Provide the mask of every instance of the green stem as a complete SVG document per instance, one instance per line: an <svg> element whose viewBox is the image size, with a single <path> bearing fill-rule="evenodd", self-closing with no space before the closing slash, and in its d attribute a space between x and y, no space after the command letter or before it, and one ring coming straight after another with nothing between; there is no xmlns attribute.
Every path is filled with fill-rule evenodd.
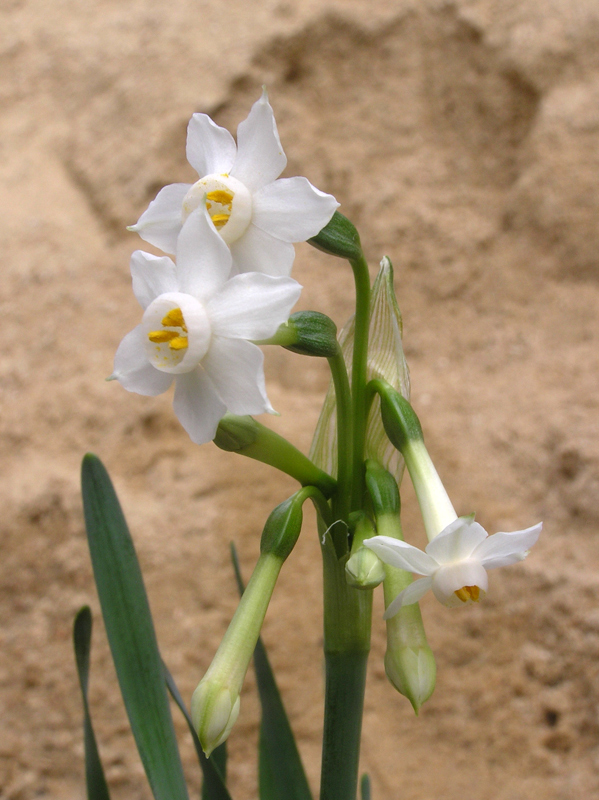
<svg viewBox="0 0 599 800"><path fill-rule="evenodd" d="M350 386L345 363L340 346L338 345L336 354L328 359L334 384L336 400L337 430L337 488L333 502L333 511L335 518L347 522L349 517L350 505L352 454L352 430L351 426L352 414L352 403Z"/></svg>
<svg viewBox="0 0 599 800"><path fill-rule="evenodd" d="M353 433L352 476L352 489L351 510L359 510L362 504L364 488L364 450L367 414L365 390L367 375L367 361L370 314L370 280L367 262L363 256L350 262L353 270L356 289L356 305L352 370Z"/></svg>
<svg viewBox="0 0 599 800"><path fill-rule="evenodd" d="M355 800L357 789L361 730L367 659L370 645L370 629L372 605L372 590L358 590L348 585L345 576L345 559L337 558L331 539L327 536L322 547L324 584L324 644L326 671L326 684L320 800Z"/></svg>

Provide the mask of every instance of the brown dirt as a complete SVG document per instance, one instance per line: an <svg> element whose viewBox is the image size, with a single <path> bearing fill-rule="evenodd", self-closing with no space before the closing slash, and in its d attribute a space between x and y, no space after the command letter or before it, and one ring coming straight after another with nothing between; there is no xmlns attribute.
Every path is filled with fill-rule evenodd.
<svg viewBox="0 0 599 800"><path fill-rule="evenodd" d="M490 596L482 606L455 612L424 600L425 624L440 665L437 689L418 717L386 681L383 668L384 630L378 602L365 715L362 767L372 774L374 800L456 800L477 795L496 800L599 798L599 505L599 458L597 317L599 308L599 5L591 0L473 0L409 2L245 2L81 3L7 0L0 12L0 138L3 358L0 364L1 534L0 604L0 799L84 797L80 706L70 641L73 614L90 601L96 622L90 698L114 799L151 797L126 722L97 608L78 497L78 463L86 449L99 453L113 476L138 546L164 656L187 699L210 660L236 603L227 542L235 539L247 574L256 558L259 532L270 509L293 490L292 481L209 446L194 447L176 422L169 397L141 398L105 381L119 339L136 323L139 311L129 289L128 256L141 242L126 231L162 184L193 177L184 157L185 126L192 112L202 110L234 129L266 82L289 159L288 175L303 174L336 197L359 228L373 268L385 252L395 264L414 394L430 448L460 513L474 511L489 530L519 528L544 519L543 537L525 564L493 574ZM281 578L264 630L313 786L318 782L321 717L321 613L319 555L314 529L309 525ZM282 416L271 423L306 450L328 380L323 364L278 351L268 355L269 396ZM326 311L341 325L351 311L351 281L347 266L299 245L294 276L306 287L300 305ZM239 723L230 739L232 791L238 800L255 797L255 745L258 715L253 679L248 677ZM423 543L422 525L407 487L404 522L409 539ZM182 750L192 792L200 785L190 740L178 720Z"/></svg>

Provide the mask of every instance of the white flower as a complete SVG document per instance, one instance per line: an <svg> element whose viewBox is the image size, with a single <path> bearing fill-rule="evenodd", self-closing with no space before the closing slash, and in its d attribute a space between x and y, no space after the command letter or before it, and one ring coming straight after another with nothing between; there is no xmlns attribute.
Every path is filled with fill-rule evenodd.
<svg viewBox="0 0 599 800"><path fill-rule="evenodd" d="M198 444L213 440L219 421L227 411L242 415L272 411L265 389L262 351L249 341L269 338L287 318L301 291L301 286L291 278L248 273L227 280L231 269L231 255L222 238L216 233L204 209L198 209L187 220L178 239L176 267L169 257L158 257L136 250L131 259L133 291L144 311L141 324L124 337L116 353L113 375L127 390L150 396L161 394L175 381L174 410L192 440Z"/></svg>
<svg viewBox="0 0 599 800"><path fill-rule="evenodd" d="M400 540L385 536L378 536L365 540L363 544L373 550L380 559L391 566L425 576L411 584L399 594L387 608L384 618L391 618L402 606L415 603L431 588L439 601L447 606L455 606L471 601L478 602L480 595L486 593L488 586L487 570L516 563L524 559L537 540L542 527L542 523L521 531L508 533L502 532L489 536L480 524L474 522L473 517L461 517L454 520L429 542L424 551Z"/></svg>
<svg viewBox="0 0 599 800"><path fill-rule="evenodd" d="M234 273L256 271L271 275L290 275L294 257L293 242L304 241L316 235L329 221L339 205L333 196L319 191L306 178L298 177L277 180L287 163L279 137L272 109L264 90L261 98L254 104L247 119L240 123L237 133L237 146L230 132L218 126L205 114L195 113L189 122L187 140L187 159L201 178L194 184L171 184L162 189L131 230L138 232L143 239L169 253L175 253L177 237L184 222L197 207L205 204L216 228L231 250Z"/></svg>

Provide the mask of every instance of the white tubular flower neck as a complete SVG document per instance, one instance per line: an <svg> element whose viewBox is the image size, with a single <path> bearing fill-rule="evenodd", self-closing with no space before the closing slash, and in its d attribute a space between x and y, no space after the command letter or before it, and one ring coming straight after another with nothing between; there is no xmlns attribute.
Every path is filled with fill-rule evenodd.
<svg viewBox="0 0 599 800"><path fill-rule="evenodd" d="M486 571L480 562L476 560L458 562L442 566L434 573L432 583L432 590L436 598L443 604L449 607L456 607L471 602L477 602L486 595L488 588L488 577Z"/></svg>
<svg viewBox="0 0 599 800"><path fill-rule="evenodd" d="M191 186L183 201L182 208L182 224L184 224L190 214L204 202L214 225L226 243L231 244L236 241L245 233L252 219L252 196L247 187L239 180L225 173L207 175Z"/></svg>
<svg viewBox="0 0 599 800"><path fill-rule="evenodd" d="M173 374L183 374L196 368L209 349L211 337L211 326L204 306L195 298L190 295L178 292L168 292L157 297L147 308L142 319L142 331L145 338L146 355L152 366L161 371Z"/></svg>

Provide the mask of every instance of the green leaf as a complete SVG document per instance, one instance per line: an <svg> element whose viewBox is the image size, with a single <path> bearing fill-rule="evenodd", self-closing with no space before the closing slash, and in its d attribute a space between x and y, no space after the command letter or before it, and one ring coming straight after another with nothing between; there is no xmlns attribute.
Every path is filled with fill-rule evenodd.
<svg viewBox="0 0 599 800"><path fill-rule="evenodd" d="M297 747L267 655L266 650L260 638L254 652L254 663L262 711L259 744L259 792L260 800L313 800ZM244 589L235 547L231 543L231 555L240 595Z"/></svg>
<svg viewBox="0 0 599 800"><path fill-rule="evenodd" d="M125 520L108 474L98 458L89 454L84 457L82 467L82 493L88 540L95 579L108 638L121 690L133 733L154 797L158 800L189 800L172 721L162 665L149 606L137 557Z"/></svg>
<svg viewBox="0 0 599 800"><path fill-rule="evenodd" d="M361 776L360 788L361 800L371 800L371 789L369 776L366 773Z"/></svg>
<svg viewBox="0 0 599 800"><path fill-rule="evenodd" d="M73 630L73 639L77 669L82 694L84 714L84 741L87 796L88 800L110 800L110 796L99 754L90 715L87 695L88 687L92 628L92 615L89 607L85 606L76 614Z"/></svg>
<svg viewBox="0 0 599 800"><path fill-rule="evenodd" d="M231 800L230 795L226 787L226 742L215 749L208 759L204 753L190 715L186 707L170 672L163 661L164 674L167 687L176 704L183 714L190 730L203 775L202 800Z"/></svg>

